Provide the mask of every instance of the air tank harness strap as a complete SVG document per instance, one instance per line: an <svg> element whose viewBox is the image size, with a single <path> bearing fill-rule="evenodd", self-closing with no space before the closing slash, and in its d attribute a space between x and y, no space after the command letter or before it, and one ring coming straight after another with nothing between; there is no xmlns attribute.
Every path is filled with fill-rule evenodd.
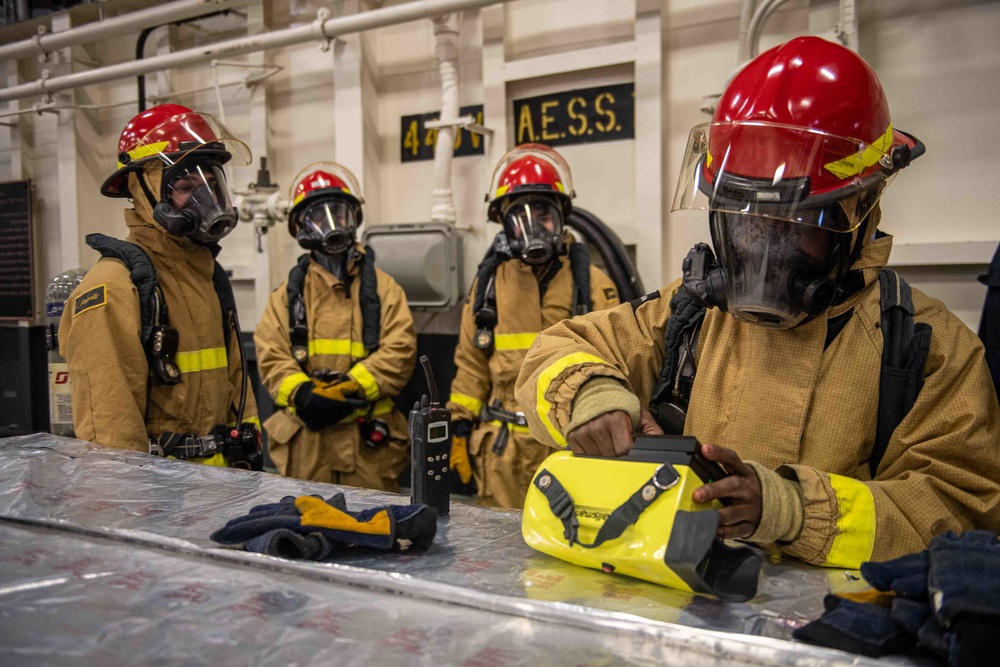
<svg viewBox="0 0 1000 667"><path fill-rule="evenodd" d="M564 536L570 546L577 544L584 548L590 549L598 547L606 542L620 537L625 530L636 522L642 514L660 495L674 486L679 482L680 476L671 464L665 463L657 468L651 478L610 514L601 527L594 541L588 544L579 541L578 536L579 524L573 499L556 477L546 469L542 469L536 477L533 483L546 498L553 513L562 522L564 529Z"/></svg>
<svg viewBox="0 0 1000 667"><path fill-rule="evenodd" d="M179 343L179 333L170 325L167 304L159 286L155 266L149 256L139 245L97 233L86 236L86 243L106 258L113 258L123 262L129 270L130 278L138 293L140 312L140 339L153 375L165 385L177 385L182 379L176 360Z"/></svg>
<svg viewBox="0 0 1000 667"><path fill-rule="evenodd" d="M475 345L489 354L494 350L495 329L498 323L498 312L496 302L496 271L501 263L513 258L506 238L501 231L495 239L493 245L477 269L476 290L473 300L472 309L476 330L473 341ZM569 245L568 252L574 288L571 309L571 316L586 314L594 309L591 294L589 252L585 244L574 243ZM544 280L539 286L542 293L548 282Z"/></svg>
<svg viewBox="0 0 1000 667"><path fill-rule="evenodd" d="M593 302L591 296L590 271L590 264L589 251L586 245L581 243L571 243L568 248L568 252L574 287L572 308L571 312L573 316L589 313L593 310Z"/></svg>
<svg viewBox="0 0 1000 667"><path fill-rule="evenodd" d="M883 268L879 275L880 286L881 328L883 339L882 365L880 374L878 414L875 441L869 462L870 474L875 479L881 461L888 447L892 434L912 408L923 385L925 366L931 342L932 326L926 323L915 323L911 287L892 269Z"/></svg>
<svg viewBox="0 0 1000 667"><path fill-rule="evenodd" d="M309 338L308 319L304 299L304 287L306 275L311 258L309 254L303 254L289 274L286 290L289 312L290 337L292 356L306 373L309 354ZM351 250L360 265L360 282L359 297L362 314L362 344L369 355L380 346L381 324L381 304L378 290L374 251L366 245L364 254ZM350 283L345 281L346 294L350 297Z"/></svg>

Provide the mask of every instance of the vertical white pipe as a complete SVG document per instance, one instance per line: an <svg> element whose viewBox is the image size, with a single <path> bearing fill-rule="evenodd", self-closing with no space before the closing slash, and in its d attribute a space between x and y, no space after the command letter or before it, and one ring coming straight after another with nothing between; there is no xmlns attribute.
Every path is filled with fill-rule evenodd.
<svg viewBox="0 0 1000 667"><path fill-rule="evenodd" d="M436 46L435 51L438 60L442 90L442 103L440 121L450 121L459 117L459 79L457 38L458 40L458 14L451 14L433 19ZM452 186L452 162L454 153L455 133L459 130L455 125L439 127L437 135L432 195L433 203L431 214L431 221L454 224L457 216Z"/></svg>

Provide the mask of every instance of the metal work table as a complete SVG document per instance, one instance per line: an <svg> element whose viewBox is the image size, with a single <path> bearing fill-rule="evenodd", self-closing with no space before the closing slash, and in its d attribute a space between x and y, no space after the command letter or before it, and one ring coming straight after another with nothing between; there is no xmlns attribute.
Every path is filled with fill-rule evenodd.
<svg viewBox="0 0 1000 667"><path fill-rule="evenodd" d="M184 463L44 434L0 439L0 664L70 664L414 664L501 667L509 665L604 665L611 664L730 665L909 664L902 660L874 660L788 641L793 629L819 615L825 593L866 588L853 572L815 568L788 560L765 564L757 597L749 603L725 603L623 577L579 568L532 551L520 536L520 513L453 504L429 552L411 554L355 553L329 564L295 562L218 547L207 536L229 519L246 513L252 506L291 495L345 493L350 509L409 501L397 495Z"/></svg>

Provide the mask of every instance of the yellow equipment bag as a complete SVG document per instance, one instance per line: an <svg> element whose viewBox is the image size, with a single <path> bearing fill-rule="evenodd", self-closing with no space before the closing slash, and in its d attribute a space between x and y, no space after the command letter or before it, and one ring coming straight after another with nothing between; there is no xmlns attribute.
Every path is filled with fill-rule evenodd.
<svg viewBox="0 0 1000 667"><path fill-rule="evenodd" d="M526 496L522 520L522 537L531 548L577 565L622 574L682 590L712 594L726 601L745 601L755 596L762 557L750 548L729 546L716 537L719 503L695 503L691 496L695 489L726 474L718 465L701 457L698 442L691 437L659 436L638 439L628 457L620 459L580 456L566 450L553 453L540 465Z"/></svg>

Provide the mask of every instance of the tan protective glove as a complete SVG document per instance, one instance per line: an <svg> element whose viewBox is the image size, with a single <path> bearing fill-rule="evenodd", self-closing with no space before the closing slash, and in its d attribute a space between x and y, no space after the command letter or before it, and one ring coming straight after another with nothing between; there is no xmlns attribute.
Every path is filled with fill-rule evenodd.
<svg viewBox="0 0 1000 667"><path fill-rule="evenodd" d="M471 430L471 422L464 420L459 420L453 423L451 453L450 455L451 467L458 475L462 484L468 484L472 476L472 472L468 452L468 440Z"/></svg>
<svg viewBox="0 0 1000 667"><path fill-rule="evenodd" d="M325 398L341 402L345 402L350 398L355 398L355 395L362 391L359 383L352 379L347 379L339 382L323 383L317 382L313 392Z"/></svg>

